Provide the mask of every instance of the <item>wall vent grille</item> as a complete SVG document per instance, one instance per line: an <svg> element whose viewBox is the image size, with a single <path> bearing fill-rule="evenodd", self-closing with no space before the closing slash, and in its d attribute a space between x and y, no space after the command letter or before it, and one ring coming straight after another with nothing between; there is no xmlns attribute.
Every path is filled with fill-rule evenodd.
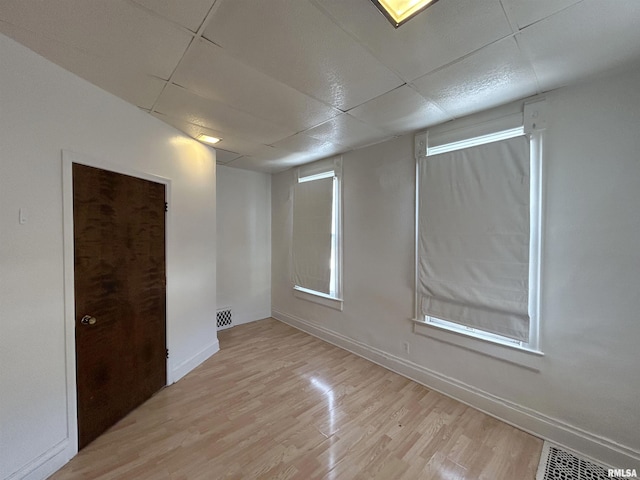
<svg viewBox="0 0 640 480"><path fill-rule="evenodd" d="M217 330L221 330L233 327L232 309L228 308L225 308L217 311Z"/></svg>
<svg viewBox="0 0 640 480"><path fill-rule="evenodd" d="M559 447L545 442L543 448L536 478L536 480L607 480L611 477L609 477L607 468Z"/></svg>

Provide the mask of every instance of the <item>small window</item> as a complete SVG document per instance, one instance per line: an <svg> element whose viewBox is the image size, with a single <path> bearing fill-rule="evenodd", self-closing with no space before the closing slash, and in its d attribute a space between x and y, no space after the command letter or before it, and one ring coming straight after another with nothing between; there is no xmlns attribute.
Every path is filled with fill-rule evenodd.
<svg viewBox="0 0 640 480"><path fill-rule="evenodd" d="M341 289L341 159L331 159L299 167L294 188L292 256L293 282L298 297L342 309Z"/></svg>
<svg viewBox="0 0 640 480"><path fill-rule="evenodd" d="M427 155L418 158L417 207L417 297L418 319L431 326L491 342L527 350L538 351L538 320L537 315L538 289L540 136L526 134L520 127L438 145L428 144Z"/></svg>

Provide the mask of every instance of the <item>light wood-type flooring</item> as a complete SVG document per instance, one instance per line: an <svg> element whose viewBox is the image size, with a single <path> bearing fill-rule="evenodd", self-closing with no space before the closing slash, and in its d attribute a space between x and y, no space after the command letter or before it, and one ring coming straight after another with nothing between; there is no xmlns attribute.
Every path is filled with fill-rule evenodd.
<svg viewBox="0 0 640 480"><path fill-rule="evenodd" d="M541 440L370 362L272 319L267 319L219 332L221 350L179 382L161 391L87 447L51 479L173 479L373 479L440 479L533 480L542 447Z"/></svg>

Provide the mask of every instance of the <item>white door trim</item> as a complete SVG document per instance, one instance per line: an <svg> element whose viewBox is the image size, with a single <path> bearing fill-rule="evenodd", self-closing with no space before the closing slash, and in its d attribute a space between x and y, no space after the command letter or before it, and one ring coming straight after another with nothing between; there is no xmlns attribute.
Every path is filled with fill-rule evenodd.
<svg viewBox="0 0 640 480"><path fill-rule="evenodd" d="M67 441L68 440L67 454L68 460L78 453L77 418L76 354L75 343L74 247L73 200L73 184L72 165L76 163L159 183L165 185L166 201L171 205L171 180L166 178L151 174L68 150L62 150L62 183L63 217L63 247L65 342L66 366ZM166 276L169 277L168 266L169 262L167 258L171 215L169 211L165 220L165 254ZM166 385L170 384L170 375L169 360L167 360L167 372ZM165 327L167 336L166 341L168 349L171 344L169 336L169 328ZM165 297L168 303L168 296L165 290ZM169 309L166 303L165 312Z"/></svg>

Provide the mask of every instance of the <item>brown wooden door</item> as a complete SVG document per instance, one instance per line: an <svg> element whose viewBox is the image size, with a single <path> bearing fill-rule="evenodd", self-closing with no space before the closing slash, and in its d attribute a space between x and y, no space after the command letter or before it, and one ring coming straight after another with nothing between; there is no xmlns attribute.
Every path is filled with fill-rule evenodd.
<svg viewBox="0 0 640 480"><path fill-rule="evenodd" d="M165 261L165 185L74 163L73 171L75 282L76 348L79 449L85 446L166 384Z"/></svg>

